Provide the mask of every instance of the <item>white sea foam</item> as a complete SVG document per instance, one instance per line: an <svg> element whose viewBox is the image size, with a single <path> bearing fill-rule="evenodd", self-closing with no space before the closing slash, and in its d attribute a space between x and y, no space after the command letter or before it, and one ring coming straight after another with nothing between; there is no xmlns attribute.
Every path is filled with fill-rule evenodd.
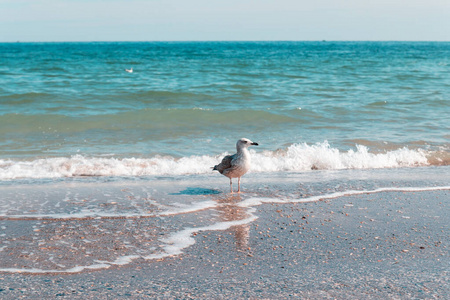
<svg viewBox="0 0 450 300"><path fill-rule="evenodd" d="M48 213L44 214L40 213L24 214L0 214L0 218L6 220L64 220L87 219L116 218L131 218L129 219L137 218L141 218L159 216L167 216L191 213L213 208L218 205L216 201L208 200L206 201L194 202L190 204L182 204L178 205L174 204L170 205L158 205L163 209L161 212L149 213L130 213L118 212L92 211L92 209L84 211L72 213Z"/></svg>
<svg viewBox="0 0 450 300"><path fill-rule="evenodd" d="M183 249L195 244L195 239L191 236L195 233L206 231L222 231L228 229L233 226L245 225L250 223L257 219L257 217L251 213L255 210L250 210L246 213L249 215L246 219L232 221L220 222L208 226L191 228L187 228L175 233L168 237L160 240L166 244L163 248L165 252L151 255L144 257L146 259L158 259L163 258L169 256L173 256L181 254Z"/></svg>
<svg viewBox="0 0 450 300"><path fill-rule="evenodd" d="M184 204L179 206L175 206L173 205L165 211L160 213L158 215L165 216L181 214L189 213L207 209L213 208L217 206L218 205L216 201L208 200L209 201L196 202L189 205Z"/></svg>
<svg viewBox="0 0 450 300"><path fill-rule="evenodd" d="M356 151L352 149L345 152L340 151L336 148L333 148L326 142L313 145L304 144L295 144L284 150L276 152L264 152L258 155L253 155L253 171L301 171L315 169L356 169L387 168L421 166L428 165L427 151L421 149L413 150L407 148L403 148L383 153L370 153L367 147L360 145L356 145Z"/></svg>
<svg viewBox="0 0 450 300"><path fill-rule="evenodd" d="M371 194L383 192L418 192L429 191L446 190L450 190L450 186L440 186L436 187L392 187L380 188L373 190L349 190L345 191L326 194L294 199L266 198L255 197L247 199L237 204L241 207L252 207L261 205L264 203L299 203L314 202L322 200L333 199L342 197L347 196L352 196L364 194Z"/></svg>
<svg viewBox="0 0 450 300"><path fill-rule="evenodd" d="M211 172L211 167L219 162L224 153L216 156L191 156L177 159L169 156L158 156L150 158L122 158L88 157L80 155L75 155L71 157L47 158L28 161L0 160L0 180L5 180L21 178L52 178L82 176L133 176L202 174ZM424 166L431 164L434 152L418 149L403 148L379 153L371 153L367 147L359 145L355 148L344 152L332 147L326 142L313 145L303 144L295 144L283 150L258 152L252 149L252 172L304 171L314 169L358 169Z"/></svg>
<svg viewBox="0 0 450 300"><path fill-rule="evenodd" d="M50 220L67 220L86 219L117 218L131 218L150 217L158 215L156 214L132 213L117 213L97 212L93 212L85 211L87 212L67 213L62 213L40 214L30 214L4 215L0 215L0 218L10 220L43 220L41 219ZM173 213L167 213L168 215Z"/></svg>
<svg viewBox="0 0 450 300"><path fill-rule="evenodd" d="M97 261L93 264L84 266L76 266L72 268L64 269L51 269L27 268L22 269L18 268L0 268L0 272L12 273L33 274L40 274L63 273L79 273L85 270L96 270L105 269L109 268L114 265L125 265L130 263L141 256L131 255L129 256L125 256L117 258L116 260L111 262L105 261Z"/></svg>

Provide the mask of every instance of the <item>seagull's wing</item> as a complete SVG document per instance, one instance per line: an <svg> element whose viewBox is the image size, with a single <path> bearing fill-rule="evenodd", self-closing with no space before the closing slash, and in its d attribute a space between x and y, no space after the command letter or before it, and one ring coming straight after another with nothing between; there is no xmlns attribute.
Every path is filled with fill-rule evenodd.
<svg viewBox="0 0 450 300"><path fill-rule="evenodd" d="M235 158L236 154L232 155L228 155L223 158L220 164L214 166L213 170L217 170L218 171L222 174L225 170L231 168L232 166L232 160Z"/></svg>

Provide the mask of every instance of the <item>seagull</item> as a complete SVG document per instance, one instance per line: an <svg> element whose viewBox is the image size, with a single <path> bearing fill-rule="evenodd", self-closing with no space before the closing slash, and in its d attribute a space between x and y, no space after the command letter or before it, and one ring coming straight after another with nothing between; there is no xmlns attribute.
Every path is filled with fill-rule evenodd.
<svg viewBox="0 0 450 300"><path fill-rule="evenodd" d="M131 69L125 69L125 71L129 73L133 73L133 68L129 68Z"/></svg>
<svg viewBox="0 0 450 300"><path fill-rule="evenodd" d="M240 179L250 168L250 160L251 162L250 154L247 148L252 145L258 146L258 143L252 142L250 139L242 138L237 141L236 145L237 153L233 155L228 155L223 158L220 164L213 167L213 170L217 170L223 175L230 178L230 185L231 193L233 193L232 178L238 178L238 193L240 193Z"/></svg>

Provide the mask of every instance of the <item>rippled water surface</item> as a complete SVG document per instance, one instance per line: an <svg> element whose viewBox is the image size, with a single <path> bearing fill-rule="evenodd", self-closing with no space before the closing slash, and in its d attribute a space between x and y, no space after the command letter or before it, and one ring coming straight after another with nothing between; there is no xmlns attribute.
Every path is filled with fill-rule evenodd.
<svg viewBox="0 0 450 300"><path fill-rule="evenodd" d="M259 151L267 151L269 156L280 158L279 153L293 153L293 148L306 143L305 152L297 151L300 156L308 155L308 147L328 148L343 155L349 151L364 153L357 145L365 147L369 154L389 153L393 156L405 147L426 158L430 164L448 164L450 98L450 43L351 42L234 42L156 43L19 43L0 44L1 65L0 72L0 168L44 158L69 159L77 154L88 160L103 157L123 159L155 159L159 156L175 159L203 156L216 159L215 155L233 151L235 142L239 137L247 137L260 143ZM397 165L424 165L421 160L409 157ZM321 164L310 162L309 167ZM325 162L326 168L335 168ZM133 73L124 72L132 67Z"/></svg>

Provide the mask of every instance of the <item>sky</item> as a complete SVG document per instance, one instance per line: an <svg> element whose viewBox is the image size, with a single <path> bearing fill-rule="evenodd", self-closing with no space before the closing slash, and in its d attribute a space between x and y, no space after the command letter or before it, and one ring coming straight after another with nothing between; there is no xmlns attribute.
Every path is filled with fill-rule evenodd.
<svg viewBox="0 0 450 300"><path fill-rule="evenodd" d="M252 41L291 40L306 41L310 40L393 41L450 41L450 0L204 0L0 0L0 42L69 41Z"/></svg>

